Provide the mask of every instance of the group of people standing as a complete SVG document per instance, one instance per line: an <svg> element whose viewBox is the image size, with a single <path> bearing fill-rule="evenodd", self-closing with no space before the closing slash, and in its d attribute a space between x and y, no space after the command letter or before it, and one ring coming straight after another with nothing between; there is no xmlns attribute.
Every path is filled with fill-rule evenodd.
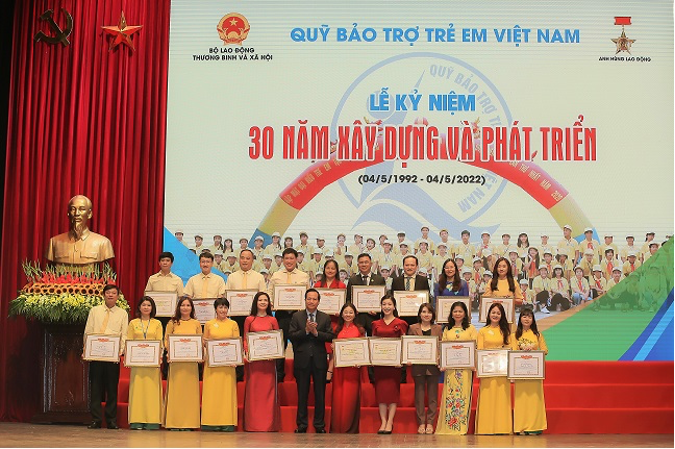
<svg viewBox="0 0 675 449"><path fill-rule="evenodd" d="M240 253L240 270L225 282L210 272L213 256L207 252L200 255L201 273L190 279L183 292L181 279L169 272L174 258L171 253L162 253L159 258L160 272L150 278L146 291L165 291L175 289L179 297L174 314L163 333L153 299L145 295L136 305L137 318L126 324L126 320L98 320L110 312L118 315L114 301L120 290L114 285L105 291L106 304L92 308L85 332L118 333L124 338L168 341L172 334L203 335L203 341L243 336L245 349L247 333L280 329L293 344L295 377L298 391L297 433L305 433L309 427L307 406L310 384L314 384L314 431L324 434L328 429L324 421L326 381L333 382L330 432L359 433L361 373L367 367L335 367L331 356L333 339L354 338L362 336L399 337L406 335L430 335L452 341L476 340L478 349L505 348L526 350L547 349L543 337L537 330L532 308L523 308L514 337L506 320L504 309L497 302L490 307L485 327L478 332L470 323L466 305L460 301L453 303L445 330L436 323L436 311L431 303L422 304L416 317L399 318L395 297L388 293L380 299L381 313L358 313L347 290L347 301L336 318L318 310L321 292L309 286L308 276L297 268L297 251L289 247L283 251L283 269L275 272L266 291L260 274L251 269L253 254L245 250ZM200 396L198 362L171 363L170 357L166 392L162 394L160 368L131 368L128 420L132 429L196 429L232 432L238 424L236 374L235 367L204 367L202 392ZM446 371L440 408L437 399L441 369L435 365L414 365L409 368L415 383L415 401L419 434L464 434L468 432L473 375L471 370L450 370ZM515 420L511 418L511 389L507 378L481 378L476 420L476 433L491 434L518 432L540 432L546 428L542 381L516 380ZM277 385L281 381L278 360L247 362L243 429L247 431L280 431L280 412ZM404 367L374 366L372 372L381 423L377 433L392 434ZM116 372L113 395L111 377L99 376L91 368L93 428L101 427L101 391L107 392L106 417L109 427L116 427L115 415L118 366L104 362L91 362L106 365L108 372ZM275 284L306 284L305 310L272 314ZM258 288L250 312L241 325L228 315L230 303L223 296L226 289ZM417 274L417 258L411 255L402 260L403 275L393 283L392 291L429 289L426 277ZM517 297L520 292L506 259L501 259L505 264L490 286L494 297ZM468 287L451 259L443 268L441 295L463 296ZM349 285L384 285L383 278L371 271L371 255L364 253L358 256L358 272L349 279ZM216 316L202 327L195 318L193 299L218 297L214 304ZM346 288L338 276L338 262L325 266L322 283L315 287ZM94 387L102 378L106 386L95 391Z"/></svg>

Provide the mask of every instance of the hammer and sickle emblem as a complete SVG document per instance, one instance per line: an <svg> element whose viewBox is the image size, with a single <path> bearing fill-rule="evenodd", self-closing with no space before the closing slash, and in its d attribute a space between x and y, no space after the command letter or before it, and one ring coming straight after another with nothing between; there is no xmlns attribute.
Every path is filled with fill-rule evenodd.
<svg viewBox="0 0 675 449"><path fill-rule="evenodd" d="M67 47L70 43L67 37L72 33L73 25L73 18L64 8L60 8L66 17L67 23L65 31L61 29L53 19L53 10L49 9L40 16L40 19L48 22L49 26L55 34L54 36L48 36L42 31L37 32L34 38L34 42L44 41L50 44L55 44L60 43Z"/></svg>

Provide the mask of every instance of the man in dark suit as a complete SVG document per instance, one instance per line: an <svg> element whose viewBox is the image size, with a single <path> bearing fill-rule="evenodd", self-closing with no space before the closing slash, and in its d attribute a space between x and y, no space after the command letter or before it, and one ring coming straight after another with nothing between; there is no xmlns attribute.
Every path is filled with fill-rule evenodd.
<svg viewBox="0 0 675 449"><path fill-rule="evenodd" d="M385 285L386 281L383 277L377 274L371 273L372 261L370 254L366 253L362 253L358 256L357 263L359 272L353 276L349 278L347 287L346 302L352 303L352 293L351 286L356 285ZM377 318L378 312L369 312L365 313L359 312L355 322L363 327L366 331L368 336L372 335L372 322Z"/></svg>
<svg viewBox="0 0 675 449"><path fill-rule="evenodd" d="M412 255L407 255L402 261L403 275L392 280L392 293L396 291L424 291L429 292L429 286L428 279L424 276L416 274L418 269L418 261L416 256ZM418 322L418 316L406 316L400 318L408 323L409 326ZM406 383L406 368L404 364L401 375L402 375L401 382Z"/></svg>
<svg viewBox="0 0 675 449"><path fill-rule="evenodd" d="M320 293L315 289L308 289L305 294L305 303L306 309L295 313L291 319L289 337L293 344L294 356L294 371L298 393L298 404L296 420L297 427L294 433L306 433L308 426L308 416L307 407L310 383L310 375L314 383L315 406L313 427L317 433L325 433L325 396L326 378L328 366L325 343L332 341L335 336L332 329L330 317L326 314L317 310L320 300Z"/></svg>
<svg viewBox="0 0 675 449"><path fill-rule="evenodd" d="M392 281L392 293L396 291L424 291L429 292L429 282L427 277L417 274L418 266L418 261L415 255L408 255L402 260L403 274ZM409 325L409 326L418 322L417 316L410 316L406 317L402 317Z"/></svg>

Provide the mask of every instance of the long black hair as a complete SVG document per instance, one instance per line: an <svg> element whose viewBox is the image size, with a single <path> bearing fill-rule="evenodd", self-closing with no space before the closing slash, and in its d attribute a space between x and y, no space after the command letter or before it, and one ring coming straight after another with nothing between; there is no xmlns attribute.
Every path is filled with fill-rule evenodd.
<svg viewBox="0 0 675 449"><path fill-rule="evenodd" d="M264 292L258 292L254 297L251 308L250 315L251 316L257 316L258 309L257 306L258 301L261 296L266 296L268 300L268 304L267 307L266 312L268 316L272 316L271 298L269 297L268 293Z"/></svg>
<svg viewBox="0 0 675 449"><path fill-rule="evenodd" d="M394 315L397 319L399 316L397 309L397 304L395 299L393 295L391 294L385 294L381 299L380 303L382 306L382 302L387 299L391 300L394 306L393 316ZM384 316L383 312L382 314L381 312L382 317Z"/></svg>
<svg viewBox="0 0 675 449"><path fill-rule="evenodd" d="M516 339L518 339L522 336L523 332L523 328L521 320L524 315L532 317L532 323L530 328L534 334L539 338L540 334L537 328L536 320L533 309L530 307L522 307L519 317L516 333Z"/></svg>
<svg viewBox="0 0 675 449"><path fill-rule="evenodd" d="M345 303L342 307L340 311L337 326L335 331L335 335L338 335L343 328L345 323L342 315L344 310L348 307L352 309L354 313L355 319L358 314L356 307L351 303ZM359 331L361 335L365 335L365 329L359 324L353 321L353 323Z"/></svg>
<svg viewBox="0 0 675 449"><path fill-rule="evenodd" d="M181 313L180 308L183 303L183 302L187 301L190 303L191 309L190 318L195 319L195 313L193 300L187 297L183 297L178 300L175 311L174 315L171 319L174 323L178 323L179 325L181 318Z"/></svg>
<svg viewBox="0 0 675 449"><path fill-rule="evenodd" d="M510 264L509 260L501 256L497 261L494 267L494 271L493 278L490 285L491 289L494 293L498 288L498 283L499 277L497 273L499 265L503 260L507 265L507 269L506 278L509 286L509 290L513 293L515 293L515 284L513 276L511 264Z"/></svg>
<svg viewBox="0 0 675 449"><path fill-rule="evenodd" d="M506 314L504 309L501 303L494 302L489 308L486 320L486 326L489 326L491 322L490 315L491 312L495 307L499 309L501 316L499 323L499 327L503 338L503 345L509 345L510 327L506 318Z"/></svg>
<svg viewBox="0 0 675 449"><path fill-rule="evenodd" d="M452 291L459 291L461 287L461 279L460 274L455 261L449 257L444 263L441 272L439 276L439 288L441 292L445 289L449 282L449 281L445 273L445 268L448 263L452 263L455 269L455 273L452 280Z"/></svg>

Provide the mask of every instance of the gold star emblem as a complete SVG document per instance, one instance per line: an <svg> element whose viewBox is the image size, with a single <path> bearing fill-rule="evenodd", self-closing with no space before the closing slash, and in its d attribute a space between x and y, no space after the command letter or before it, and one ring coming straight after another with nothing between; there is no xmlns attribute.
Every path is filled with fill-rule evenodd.
<svg viewBox="0 0 675 449"><path fill-rule="evenodd" d="M626 34L624 29L622 27L622 33L620 37L615 39L610 40L615 43L617 47L615 55L623 51L630 53L630 49L632 45L636 40L627 38Z"/></svg>
<svg viewBox="0 0 675 449"><path fill-rule="evenodd" d="M110 42L109 50L112 50L120 44L128 45L133 52L135 49L130 36L141 29L143 25L135 26L128 26L123 12L122 10L118 26L104 26L102 27L105 33L116 37Z"/></svg>

